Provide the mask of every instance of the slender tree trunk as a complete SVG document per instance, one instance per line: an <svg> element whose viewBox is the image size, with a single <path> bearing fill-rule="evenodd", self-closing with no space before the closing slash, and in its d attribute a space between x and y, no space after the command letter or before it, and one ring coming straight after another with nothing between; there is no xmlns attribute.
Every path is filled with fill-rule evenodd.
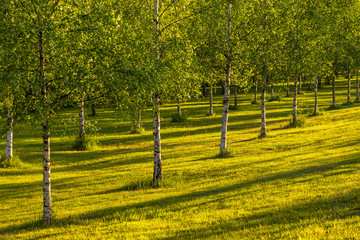
<svg viewBox="0 0 360 240"><path fill-rule="evenodd" d="M325 83L326 85L330 85L331 83L331 77L330 76L326 76L326 80Z"/></svg>
<svg viewBox="0 0 360 240"><path fill-rule="evenodd" d="M300 74L299 79L299 93L301 93L302 89L302 77Z"/></svg>
<svg viewBox="0 0 360 240"><path fill-rule="evenodd" d="M254 101L252 102L257 103L257 93L258 89L257 91L258 85L258 83L256 75L252 76L254 77L254 89L255 87L254 92Z"/></svg>
<svg viewBox="0 0 360 240"><path fill-rule="evenodd" d="M317 93L318 89L317 86L318 80L317 82L318 77L316 75L315 80L315 100L314 109L314 113L312 114L317 115L318 111L318 98Z"/></svg>
<svg viewBox="0 0 360 240"><path fill-rule="evenodd" d="M141 127L141 110L138 110L137 126L138 129L142 128Z"/></svg>
<svg viewBox="0 0 360 240"><path fill-rule="evenodd" d="M349 69L348 74L348 88L347 99L347 103L350 103L351 101L350 93L351 83L351 73Z"/></svg>
<svg viewBox="0 0 360 240"><path fill-rule="evenodd" d="M203 96L206 97L207 92L206 91L206 84L204 80L202 86L203 87L202 92L203 92Z"/></svg>
<svg viewBox="0 0 360 240"><path fill-rule="evenodd" d="M156 91L153 96L153 124L154 146L154 162L153 185L157 182L162 180L162 173L161 150L160 126L160 96ZM154 54L154 64L155 70L158 66L158 60L160 56L159 47L159 36L160 32L159 21L159 4L160 0L154 0L154 47L155 45Z"/></svg>
<svg viewBox="0 0 360 240"><path fill-rule="evenodd" d="M44 120L43 131L43 209L44 207L43 215L43 219L47 224L51 224L52 220L51 198L51 184L50 175L51 171L50 152L50 131L46 122L46 120Z"/></svg>
<svg viewBox="0 0 360 240"><path fill-rule="evenodd" d="M336 106L335 95L335 76L333 76L332 79L332 101L333 99L332 106L335 107Z"/></svg>
<svg viewBox="0 0 360 240"><path fill-rule="evenodd" d="M212 116L213 116L213 88L211 84L210 87L210 104L209 115Z"/></svg>
<svg viewBox="0 0 360 240"><path fill-rule="evenodd" d="M154 106L153 125L154 145L154 168L153 183L158 182L156 181L162 180L162 171L161 152L161 148L160 127L160 109L159 98L156 94L154 97Z"/></svg>
<svg viewBox="0 0 360 240"><path fill-rule="evenodd" d="M91 106L92 112L92 116L96 116L96 111L95 104L92 104L92 108Z"/></svg>
<svg viewBox="0 0 360 240"><path fill-rule="evenodd" d="M179 116L181 116L181 105L180 100L181 99L177 98L177 111Z"/></svg>
<svg viewBox="0 0 360 240"><path fill-rule="evenodd" d="M8 127L7 142L6 155L6 159L11 159L13 156L13 123L14 121L12 112L12 108L10 107L9 107L7 116L8 120Z"/></svg>
<svg viewBox="0 0 360 240"><path fill-rule="evenodd" d="M237 92L238 88L237 85L234 85L234 98L235 102L234 100L234 105L237 106L238 104Z"/></svg>
<svg viewBox="0 0 360 240"><path fill-rule="evenodd" d="M223 103L222 125L221 132L221 137L220 154L218 155L222 155L223 151L227 148L227 129L228 123L229 105L230 89L231 69L231 65L232 61L231 56L231 42L230 44L231 36L231 10L232 4L228 1L227 12L228 25L227 38L227 53L228 51L227 57L226 70L225 91Z"/></svg>
<svg viewBox="0 0 360 240"><path fill-rule="evenodd" d="M84 97L82 96L80 101L79 112L79 138L81 139L85 137L85 124L84 107Z"/></svg>
<svg viewBox="0 0 360 240"><path fill-rule="evenodd" d="M292 115L293 119L293 125L296 126L297 122L297 89L298 91L297 80L298 80L296 76L294 79L294 89L293 106L293 111Z"/></svg>
<svg viewBox="0 0 360 240"><path fill-rule="evenodd" d="M271 83L271 101L275 100L274 99L274 86L272 81Z"/></svg>
<svg viewBox="0 0 360 240"><path fill-rule="evenodd" d="M356 84L356 100L358 103L359 99L359 74L357 69Z"/></svg>
<svg viewBox="0 0 360 240"><path fill-rule="evenodd" d="M225 82L221 81L222 93L224 96L225 92L225 88L224 83Z"/></svg>
<svg viewBox="0 0 360 240"><path fill-rule="evenodd" d="M286 97L290 97L290 81L288 77L287 82L287 93Z"/></svg>
<svg viewBox="0 0 360 240"><path fill-rule="evenodd" d="M44 42L43 38L44 34L44 24L41 20L40 24L40 28L38 37L39 63L39 75L39 83L41 86L42 104L45 110L43 113L43 222L50 225L52 221L51 196L51 186L50 175L51 171L50 152L50 137L49 122L50 115L47 109L48 107L48 86L45 81L45 65Z"/></svg>
<svg viewBox="0 0 360 240"><path fill-rule="evenodd" d="M266 78L268 77L264 76L263 75L263 80L261 94L261 135L259 136L263 137L266 137Z"/></svg>

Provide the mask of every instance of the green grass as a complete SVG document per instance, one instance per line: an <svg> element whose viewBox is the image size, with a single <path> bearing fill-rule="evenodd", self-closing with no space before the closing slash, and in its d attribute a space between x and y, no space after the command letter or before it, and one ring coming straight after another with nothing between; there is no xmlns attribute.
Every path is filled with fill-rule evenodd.
<svg viewBox="0 0 360 240"><path fill-rule="evenodd" d="M62 136L62 125L56 123L52 132L52 197L55 222L50 226L41 225L42 209L42 149L41 128L25 123L18 125L15 130L14 147L28 168L22 169L0 169L0 239L360 239L360 142L359 105L343 106L319 116L306 117L306 126L299 128L287 128L292 105L292 98L285 98L280 102L267 102L267 123L268 137L258 138L260 131L260 105L251 104L254 95L241 93L238 100L239 111L230 111L228 133L228 146L237 153L232 158L215 158L219 153L222 104L222 96L216 95L214 105L216 117L205 117L208 110L208 99L185 103L183 108L188 114L188 120L182 123L171 123L171 117L176 111L176 103L165 103L161 110L162 126L162 152L164 181L155 187L151 183L153 166L152 143L153 139L151 113L150 109L143 114L145 132L140 135L129 134L130 123L120 122L114 109L97 109L97 116L90 118L97 121L100 129L97 138L100 145L96 150L72 151L74 138ZM319 91L319 108L324 109L331 104L331 86L324 85ZM298 97L304 112L312 112L314 99L311 91ZM340 107L346 100L346 81L337 82L337 103ZM66 109L57 115L57 119L65 119L76 116L76 109ZM2 140L0 148L5 149L5 139ZM75 130L77 125L69 126Z"/></svg>

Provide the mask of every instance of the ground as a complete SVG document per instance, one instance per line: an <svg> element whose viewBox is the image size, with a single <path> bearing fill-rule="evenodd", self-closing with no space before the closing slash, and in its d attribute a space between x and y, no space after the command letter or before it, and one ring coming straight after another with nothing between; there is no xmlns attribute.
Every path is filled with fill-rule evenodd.
<svg viewBox="0 0 360 240"><path fill-rule="evenodd" d="M64 136L60 119L68 123L68 129L78 129L73 120L77 115L76 109L63 109L56 117L52 134L52 199L54 214L54 224L49 227L41 224L42 212L42 149L41 128L31 123L22 123L16 126L14 143L15 151L24 163L21 169L0 169L0 239L360 239L360 146L360 105L344 106L335 110L325 110L331 103L331 86L325 85L319 92L319 102L322 115L312 117L305 114L306 126L299 128L288 128L293 99L284 97L284 92L278 92L282 101L269 102L267 106L268 137L260 139L260 105L252 104L252 93L239 93L239 110L230 111L228 141L230 148L236 152L233 158L216 158L220 148L220 137L222 101L219 91L215 98L215 117L207 117L208 107L208 98L193 100L183 104L189 118L183 123L170 123L171 115L177 110L174 102L165 103L161 110L162 124L162 153L164 181L157 187L150 187L153 167L151 110L145 111L143 125L146 131L141 135L130 134L130 123L121 121L115 109L105 107L97 109L97 117L87 117L94 125L97 120L99 146L89 151L74 151L70 148L75 138ZM301 111L310 113L314 101L312 91L304 91L298 96ZM346 101L345 79L337 79L337 100L338 106ZM5 137L0 146L5 149Z"/></svg>

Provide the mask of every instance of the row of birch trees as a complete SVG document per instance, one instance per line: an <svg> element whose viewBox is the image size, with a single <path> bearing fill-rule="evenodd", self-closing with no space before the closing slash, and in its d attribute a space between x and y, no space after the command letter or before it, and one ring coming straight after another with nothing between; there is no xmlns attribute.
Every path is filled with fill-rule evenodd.
<svg viewBox="0 0 360 240"><path fill-rule="evenodd" d="M227 130L229 110L230 87L247 90L261 87L261 136L266 137L266 89L268 85L284 83L288 90L293 86L293 125L297 122L297 99L298 87L302 77L315 79L315 95L319 77L333 80L333 103L335 107L335 77L345 73L349 82L348 99L350 103L350 79L359 67L359 29L359 1L343 0L258 0L254 1L242 0L237 1L227 0L163 0L107 1L84 0L80 1L64 0L1 0L0 9L0 94L2 106L7 112L8 133L7 158L11 158L14 119L36 118L43 130L43 221L50 225L52 220L51 199L51 187L50 134L54 116L59 109L72 103L79 106L79 139L85 138L84 121L84 102L108 102L114 105L122 112L137 118L140 127L141 112L150 105L153 110L154 159L153 184L162 180L161 135L160 121L161 101L175 98L179 103L189 96L198 94L201 84L210 86L210 105L209 116L213 115L212 101L213 87L220 79L224 85L224 94L219 156L227 151ZM317 104L313 109L316 115Z"/></svg>

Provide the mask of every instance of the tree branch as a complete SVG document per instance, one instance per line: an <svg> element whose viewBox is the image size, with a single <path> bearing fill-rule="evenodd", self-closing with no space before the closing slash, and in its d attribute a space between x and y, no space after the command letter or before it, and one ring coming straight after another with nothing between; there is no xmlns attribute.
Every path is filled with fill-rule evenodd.
<svg viewBox="0 0 360 240"><path fill-rule="evenodd" d="M174 4L176 0L172 0L172 1L162 12L159 16L160 19L161 17L167 10L168 9L172 6L170 5L173 5Z"/></svg>

